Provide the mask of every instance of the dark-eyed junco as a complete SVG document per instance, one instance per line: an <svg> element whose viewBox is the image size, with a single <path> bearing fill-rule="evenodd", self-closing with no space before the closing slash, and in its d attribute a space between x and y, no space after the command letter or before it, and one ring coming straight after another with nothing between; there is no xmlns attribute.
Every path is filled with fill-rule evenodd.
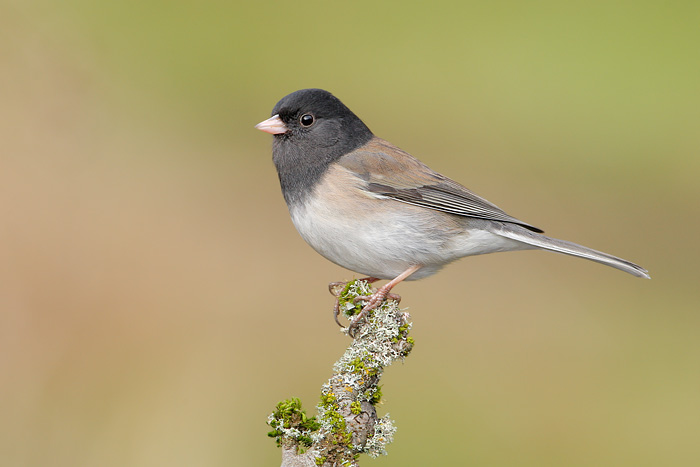
<svg viewBox="0 0 700 467"><path fill-rule="evenodd" d="M305 241L326 258L339 265L375 280L386 279L391 280L370 297L365 297L365 305L356 322L384 300L395 285L404 280L417 280L434 274L447 264L462 257L503 251L542 249L584 258L617 268L638 277L649 278L646 270L628 261L569 242L542 235L542 230L510 216L493 204L475 194L456 182L432 170L413 156L373 134L366 125L335 96L321 89L305 89L289 94L277 103L272 111L272 117L258 124L255 128L274 135L273 160L278 172L283 194L295 226Z"/></svg>

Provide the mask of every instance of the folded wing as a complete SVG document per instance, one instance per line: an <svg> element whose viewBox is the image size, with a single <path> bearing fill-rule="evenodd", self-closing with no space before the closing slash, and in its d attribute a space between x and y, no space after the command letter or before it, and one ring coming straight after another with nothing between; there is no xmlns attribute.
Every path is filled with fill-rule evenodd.
<svg viewBox="0 0 700 467"><path fill-rule="evenodd" d="M381 139L375 138L364 146L341 158L338 162L345 168L354 172L363 183L362 188L376 196L388 198L410 204L461 216L507 222L520 225L534 232L542 232L542 230L508 215L495 205L475 194L460 184L434 171L409 154Z"/></svg>

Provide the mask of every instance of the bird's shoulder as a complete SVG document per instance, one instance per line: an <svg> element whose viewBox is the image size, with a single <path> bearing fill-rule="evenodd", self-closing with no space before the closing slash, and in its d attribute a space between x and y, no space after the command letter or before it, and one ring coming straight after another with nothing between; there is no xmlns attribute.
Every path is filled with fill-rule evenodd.
<svg viewBox="0 0 700 467"><path fill-rule="evenodd" d="M438 183L447 180L447 178L433 171L426 165L412 155L383 139L375 137L364 145L340 158L337 163L369 184L385 184L396 189L411 188Z"/></svg>

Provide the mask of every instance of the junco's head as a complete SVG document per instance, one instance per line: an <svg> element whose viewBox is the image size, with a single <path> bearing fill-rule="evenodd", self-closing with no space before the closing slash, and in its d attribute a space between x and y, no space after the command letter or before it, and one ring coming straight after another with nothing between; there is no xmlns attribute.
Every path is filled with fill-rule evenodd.
<svg viewBox="0 0 700 467"><path fill-rule="evenodd" d="M368 127L349 109L338 99L329 92L319 89L305 89L289 94L277 103L273 109L271 118L257 125L257 128L275 135L274 144L281 149L300 153L312 163L314 158L326 159L343 155L367 143L374 136Z"/></svg>
<svg viewBox="0 0 700 467"><path fill-rule="evenodd" d="M291 197L299 197L304 195L305 188L311 185L332 162L362 146L372 139L373 134L361 120L337 98L327 91L319 89L304 89L290 94L279 101L273 108L272 117L258 124L256 128L274 135L273 144L273 160L279 172L285 198L289 202Z"/></svg>

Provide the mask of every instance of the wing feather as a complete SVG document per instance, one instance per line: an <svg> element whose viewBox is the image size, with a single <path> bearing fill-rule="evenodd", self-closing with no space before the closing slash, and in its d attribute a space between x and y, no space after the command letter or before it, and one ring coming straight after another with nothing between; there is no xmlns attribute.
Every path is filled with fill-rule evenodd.
<svg viewBox="0 0 700 467"><path fill-rule="evenodd" d="M460 184L434 171L409 154L381 139L375 138L364 146L341 158L338 163L355 173L361 181L361 187L372 194L410 204L466 217L507 222L517 224L536 232L542 232L542 230L517 219L507 214L495 205L475 194Z"/></svg>

